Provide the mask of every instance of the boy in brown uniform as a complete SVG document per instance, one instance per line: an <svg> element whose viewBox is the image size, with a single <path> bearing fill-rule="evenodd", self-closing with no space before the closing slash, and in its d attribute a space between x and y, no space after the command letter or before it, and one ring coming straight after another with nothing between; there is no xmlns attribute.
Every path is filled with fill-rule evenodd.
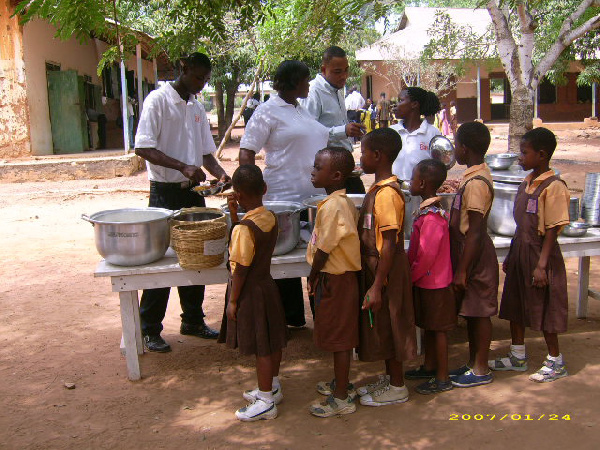
<svg viewBox="0 0 600 450"><path fill-rule="evenodd" d="M456 159L459 164L466 164L468 168L465 172L451 209L450 223L451 256L454 275L453 284L460 307L459 314L465 317L467 322L469 345L469 363L449 373L454 387L471 387L491 383L493 378L488 366L488 357L492 331L491 317L497 315L499 275L497 257L493 243L487 232L487 222L493 199L493 189L491 173L484 159L491 140L490 133L486 126L478 122L469 122L460 126L455 137Z"/></svg>
<svg viewBox="0 0 600 450"><path fill-rule="evenodd" d="M329 196L319 203L313 233L307 249L307 261L312 267L308 280L309 293L315 296L315 307L314 342L321 349L333 353L335 379L330 383L331 393L324 402L311 405L309 411L314 415L320 417L348 414L355 412L354 396L348 394L350 360L352 349L358 345L358 324L359 306L357 273L360 269L360 247L356 225L358 214L353 202L345 196L344 182L354 168L354 161L351 153L341 148L327 148L317 152L311 178L313 185L318 188L324 188ZM323 385L327 383L319 383L317 390Z"/></svg>
<svg viewBox="0 0 600 450"><path fill-rule="evenodd" d="M357 389L361 405L381 406L405 402L408 398L408 391L403 380L403 361L416 358L416 339L410 267L404 247L404 222L405 200L397 177L392 174L392 164L402 147L402 140L399 134L388 128L381 128L371 132L363 138L361 145L361 166L366 173L375 173L375 183L367 194L362 205L358 228L360 237L362 266L360 287L361 291L362 308L360 320L360 334L359 357L362 361L385 361L386 375L380 375L377 382Z"/></svg>
<svg viewBox="0 0 600 450"><path fill-rule="evenodd" d="M524 170L534 170L520 186L515 200L514 217L518 226L508 255L503 264L506 275L499 317L510 321L512 344L508 355L488 362L492 370L527 371L527 358L524 341L526 325L535 331L542 331L549 351L541 369L529 377L534 382L550 382L568 375L559 349L558 334L567 331L568 300L566 272L563 258L557 240L557 235L569 221L568 210L570 195L565 183L550 169L549 162L557 145L555 136L549 129L537 128L526 133L521 140L521 155L519 161Z"/></svg>

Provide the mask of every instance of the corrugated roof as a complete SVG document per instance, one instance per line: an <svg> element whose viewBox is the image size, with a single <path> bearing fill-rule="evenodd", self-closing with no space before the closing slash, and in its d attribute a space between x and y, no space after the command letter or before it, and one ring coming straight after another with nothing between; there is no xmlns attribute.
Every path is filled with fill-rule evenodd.
<svg viewBox="0 0 600 450"><path fill-rule="evenodd" d="M364 47L356 51L356 60L361 61L374 61L395 59L389 49L394 48L393 55L401 54L405 58L418 58L431 38L427 33L435 21L437 11L442 11L448 14L453 22L460 26L471 27L472 31L480 35L484 35L491 24L491 19L487 9L445 8L407 7L404 12L404 16L402 20L405 24L403 28L381 39L370 46Z"/></svg>

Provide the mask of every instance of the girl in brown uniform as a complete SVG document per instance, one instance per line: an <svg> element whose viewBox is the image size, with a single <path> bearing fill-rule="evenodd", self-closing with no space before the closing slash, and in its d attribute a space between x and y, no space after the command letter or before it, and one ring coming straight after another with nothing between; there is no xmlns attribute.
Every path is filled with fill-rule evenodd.
<svg viewBox="0 0 600 450"><path fill-rule="evenodd" d="M229 249L230 277L226 295L226 307L218 342L225 342L229 348L239 348L241 355L256 355L256 368L259 388L243 392L243 397L251 403L237 411L235 415L240 421L254 421L262 419L272 419L277 417L277 405L283 398L281 387L278 376L282 353L282 348L286 346L286 328L284 311L277 287L270 273L270 264L278 233L277 221L274 215L263 206L262 201L266 188L260 169L254 165L242 165L234 173L232 179L234 193L227 197L233 227ZM247 212L240 223L237 215L238 203Z"/></svg>
<svg viewBox="0 0 600 450"><path fill-rule="evenodd" d="M457 294L460 315L464 316L467 322L469 345L469 363L449 373L454 387L471 387L491 383L493 378L488 366L488 357L492 331L491 317L497 315L499 274L497 258L493 243L487 232L487 222L493 199L493 191L491 173L484 159L491 140L490 133L486 126L478 122L467 122L459 128L455 139L456 149L456 159L459 164L466 164L468 168L465 172L451 209L450 222L451 257L454 274L453 286Z"/></svg>
<svg viewBox="0 0 600 450"><path fill-rule="evenodd" d="M361 361L385 361L386 372L377 382L357 389L361 404L368 406L381 406L405 402L409 395L403 379L403 362L416 358L416 338L410 269L409 263L404 247L404 222L405 200L397 177L392 174L392 164L402 148L402 138L392 129L380 128L366 135L361 144L361 166L366 173L375 173L375 182L365 197L358 223L361 251L362 270L360 279L362 308L360 319L360 340L358 354Z"/></svg>
<svg viewBox="0 0 600 450"><path fill-rule="evenodd" d="M554 134L545 128L537 128L525 134L520 143L521 153L519 161L524 170L534 170L519 187L514 206L514 216L517 227L508 255L503 264L506 275L499 317L510 321L512 343L509 355L488 362L493 370L527 371L527 357L524 344L525 326L543 333L548 349L548 354L540 370L530 376L530 380L537 382L550 382L568 375L559 349L558 334L566 331L568 307L566 272L563 258L557 240L558 233L569 221L568 209L570 194L565 184L549 167L549 162L557 144Z"/></svg>

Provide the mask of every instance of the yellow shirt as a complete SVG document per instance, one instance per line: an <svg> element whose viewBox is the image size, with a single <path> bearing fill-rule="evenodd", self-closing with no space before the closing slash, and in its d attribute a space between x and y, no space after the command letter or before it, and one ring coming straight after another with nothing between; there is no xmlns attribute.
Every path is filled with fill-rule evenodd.
<svg viewBox="0 0 600 450"><path fill-rule="evenodd" d="M253 232L246 225L238 225L233 229L229 247L229 260L232 274L235 270L236 264L238 263L244 266L251 266L255 253L255 244ZM244 215L243 220L250 220L256 224L261 231L266 232L270 232L277 222L272 213L267 210L263 205L250 211Z"/></svg>
<svg viewBox="0 0 600 450"><path fill-rule="evenodd" d="M312 265L315 253L320 250L330 255L322 271L331 274L338 275L350 271L357 271L361 270L360 245L357 229L358 213L357 209L352 201L346 197L346 189L333 192L318 204L314 229L307 250L307 262Z"/></svg>
<svg viewBox="0 0 600 450"><path fill-rule="evenodd" d="M460 225L459 229L462 234L466 234L469 228L468 211L475 211L480 213L485 216L491 208L493 197L487 184L481 180L473 180L468 183L463 194L460 215ZM473 166L465 170L459 189L463 187L467 181L477 176L481 176L489 180L491 186L493 182L490 170L486 163Z"/></svg>
<svg viewBox="0 0 600 450"><path fill-rule="evenodd" d="M545 235L546 230L559 226L559 233L570 220L568 211L570 200L570 194L568 189L561 181L555 181L541 192L538 199L538 232L540 236ZM538 186L544 181L555 174L554 170L550 170L533 179L530 173L525 179L528 184L525 190L526 194L533 194Z"/></svg>
<svg viewBox="0 0 600 450"><path fill-rule="evenodd" d="M373 212L373 218L376 234L376 245L377 251L381 254L383 243L383 232L394 229L397 230L396 239L396 243L400 239L404 240L404 236L400 236L404 218L405 206L404 200L396 190L390 187L386 188L384 187L376 194ZM370 191L379 186L384 186L393 182L398 182L398 178L395 175L387 179L382 180L372 186Z"/></svg>

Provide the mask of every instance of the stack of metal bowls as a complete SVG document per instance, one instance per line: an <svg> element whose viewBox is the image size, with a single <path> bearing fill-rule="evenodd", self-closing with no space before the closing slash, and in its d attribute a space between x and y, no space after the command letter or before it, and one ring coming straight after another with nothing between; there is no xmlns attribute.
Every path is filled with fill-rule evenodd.
<svg viewBox="0 0 600 450"><path fill-rule="evenodd" d="M588 173L586 174L584 191L582 199L581 212L581 216L585 221L588 224L592 226L600 226L600 173Z"/></svg>

